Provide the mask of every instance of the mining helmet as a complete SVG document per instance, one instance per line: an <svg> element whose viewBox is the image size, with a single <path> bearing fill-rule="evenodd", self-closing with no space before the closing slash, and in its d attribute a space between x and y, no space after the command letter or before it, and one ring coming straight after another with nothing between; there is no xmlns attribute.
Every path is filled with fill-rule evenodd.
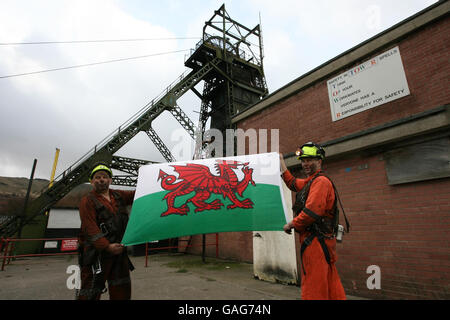
<svg viewBox="0 0 450 320"><path fill-rule="evenodd" d="M316 144L312 142L308 142L299 147L296 152L297 159L308 158L318 158L323 160L325 157L325 151L321 146Z"/></svg>
<svg viewBox="0 0 450 320"><path fill-rule="evenodd" d="M103 164L99 164L92 170L90 174L89 181L91 181L95 173L99 171L106 171L109 175L111 179L113 175L111 169L107 166Z"/></svg>

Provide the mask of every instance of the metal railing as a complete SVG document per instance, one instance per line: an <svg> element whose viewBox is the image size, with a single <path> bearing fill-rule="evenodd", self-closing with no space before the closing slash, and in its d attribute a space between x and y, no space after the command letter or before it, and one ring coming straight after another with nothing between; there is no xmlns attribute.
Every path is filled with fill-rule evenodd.
<svg viewBox="0 0 450 320"><path fill-rule="evenodd" d="M198 245L191 245L189 242L187 245L183 245L183 249L185 249L193 247L203 247L203 251L202 255L204 260L204 248L207 246L215 246L215 250L216 258L218 258L219 254L219 236L217 232L215 235L215 242L213 243L206 243L204 242ZM178 241L176 246L171 246L169 241L169 246L152 248L151 250L160 250L175 249L179 250L180 248L179 241L180 243L180 238L178 238ZM148 257L150 249L149 247L149 243L147 241L145 248L145 267L148 267ZM193 236L188 236L191 237Z"/></svg>
<svg viewBox="0 0 450 320"><path fill-rule="evenodd" d="M68 252L41 253L39 254L23 254L17 255L13 254L14 250L15 243L19 242L34 241L50 241L77 240L77 238L46 238L26 239L6 238L2 238L0 241L0 252L4 251L3 252L2 259L3 259L2 264L1 271L4 271L5 265L9 265L12 259L26 257L52 256L65 255L73 255L78 254L77 250L68 250Z"/></svg>
<svg viewBox="0 0 450 320"><path fill-rule="evenodd" d="M216 35L211 35L205 32L204 39L201 39L195 46L195 48L191 48L189 54L184 56L185 63L189 57L193 55L196 50L203 44L208 44L223 51L223 39ZM239 58L246 61L251 61L248 59L254 58L254 64L261 66L261 59L253 53L250 49L246 50L239 48L234 47L231 43L226 43L226 51Z"/></svg>

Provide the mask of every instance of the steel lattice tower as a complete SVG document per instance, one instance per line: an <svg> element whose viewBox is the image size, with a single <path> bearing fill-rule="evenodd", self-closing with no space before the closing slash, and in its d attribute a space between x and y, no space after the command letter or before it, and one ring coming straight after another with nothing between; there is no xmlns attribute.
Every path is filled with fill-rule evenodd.
<svg viewBox="0 0 450 320"><path fill-rule="evenodd" d="M114 169L125 174L114 175L113 185L136 186L138 167L151 162L117 156L114 154L140 132L145 132L168 162L175 160L169 149L152 127L152 123L163 111L169 111L193 139L197 140L196 153L201 152L203 139L208 120L210 121L210 127L223 131L234 128L230 119L258 101L268 93L263 68L263 49L260 25L250 29L230 18L223 4L205 24L201 41L197 43L184 65L192 70L182 74L174 84L168 87L158 96L88 152L56 178L51 188L46 189L28 205L24 216L13 219L0 226L0 236L11 236L17 232L20 220L22 225L44 219L43 214L71 190L80 184L87 182L90 171L94 165L101 162L108 164ZM201 106L197 128L177 104L177 100L191 89L201 99ZM36 232L28 237L42 237L45 227L41 230ZM203 81L203 90L201 94L195 87Z"/></svg>

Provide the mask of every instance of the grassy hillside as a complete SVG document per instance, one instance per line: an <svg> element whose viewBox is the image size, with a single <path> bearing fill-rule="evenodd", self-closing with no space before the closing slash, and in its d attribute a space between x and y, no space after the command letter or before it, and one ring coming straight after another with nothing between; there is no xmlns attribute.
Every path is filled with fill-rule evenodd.
<svg viewBox="0 0 450 320"><path fill-rule="evenodd" d="M25 178L0 177L0 215L12 215L19 214L22 210L28 186L29 179ZM81 198L91 190L91 186L88 184L82 184L75 188L55 205L54 207L67 208L78 208L78 205ZM48 186L49 182L48 180L40 179L34 179L31 190L30 199L33 199L39 196L42 190L43 190Z"/></svg>

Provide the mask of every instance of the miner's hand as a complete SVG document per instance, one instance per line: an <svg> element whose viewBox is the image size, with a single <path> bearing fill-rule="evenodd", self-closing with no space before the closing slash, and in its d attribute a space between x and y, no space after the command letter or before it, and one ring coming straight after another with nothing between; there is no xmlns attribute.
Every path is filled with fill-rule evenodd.
<svg viewBox="0 0 450 320"><path fill-rule="evenodd" d="M284 230L284 232L288 233L286 234L291 234L291 230L293 227L291 223L286 223L288 224L285 224L283 228Z"/></svg>
<svg viewBox="0 0 450 320"><path fill-rule="evenodd" d="M113 254L114 255L118 255L122 253L124 249L124 245L119 243L110 243L108 247L107 246L107 251Z"/></svg>

